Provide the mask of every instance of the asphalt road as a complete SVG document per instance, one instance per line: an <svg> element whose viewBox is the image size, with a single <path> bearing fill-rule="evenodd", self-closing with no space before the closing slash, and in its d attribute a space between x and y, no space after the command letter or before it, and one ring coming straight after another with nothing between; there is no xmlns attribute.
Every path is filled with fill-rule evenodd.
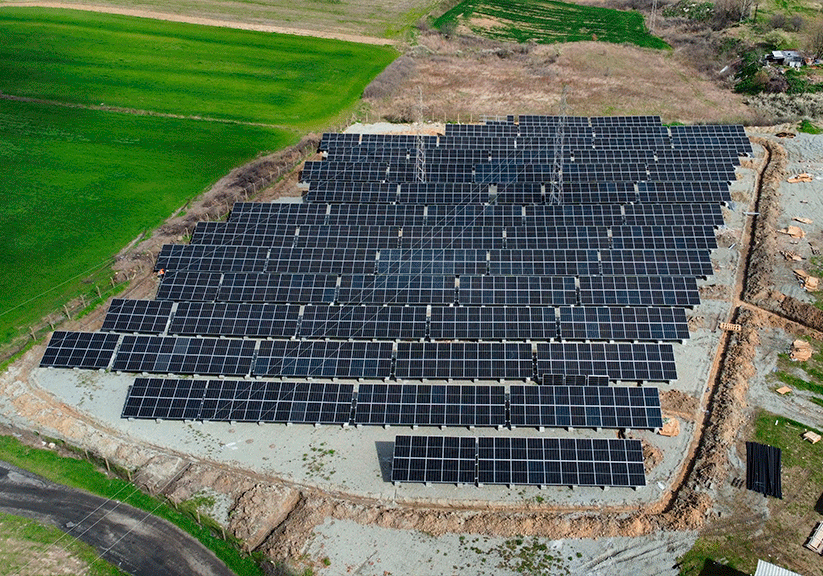
<svg viewBox="0 0 823 576"><path fill-rule="evenodd" d="M93 546L108 561L134 576L236 576L216 556L196 540L167 521L127 505L53 483L43 478L0 461L0 512L31 518L45 524L52 525Z"/></svg>

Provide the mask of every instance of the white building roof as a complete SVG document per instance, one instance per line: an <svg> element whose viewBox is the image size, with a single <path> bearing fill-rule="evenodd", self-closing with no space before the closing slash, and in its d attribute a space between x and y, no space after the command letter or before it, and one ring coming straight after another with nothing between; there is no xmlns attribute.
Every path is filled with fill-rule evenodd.
<svg viewBox="0 0 823 576"><path fill-rule="evenodd" d="M754 576L803 576L795 572L777 566L762 560L758 560L757 568Z"/></svg>

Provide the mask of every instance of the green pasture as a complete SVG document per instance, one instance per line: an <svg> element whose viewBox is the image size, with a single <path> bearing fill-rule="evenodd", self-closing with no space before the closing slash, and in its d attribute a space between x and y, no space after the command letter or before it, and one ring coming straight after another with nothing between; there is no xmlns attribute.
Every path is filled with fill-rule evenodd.
<svg viewBox="0 0 823 576"><path fill-rule="evenodd" d="M465 0L433 21L438 30L464 23L476 34L504 41L525 42L532 40L543 43L586 41L595 40L616 43L629 43L644 47L663 49L669 47L664 41L650 34L640 13L635 11L623 11L599 7L579 5L551 0L497 0L493 2L486 0ZM481 18L484 24L477 24Z"/></svg>
<svg viewBox="0 0 823 576"><path fill-rule="evenodd" d="M261 123L305 129L322 127L358 100L365 85L398 55L394 49L330 40L211 27L78 11L0 7L0 91L7 94L89 105L104 105L175 114Z"/></svg>
<svg viewBox="0 0 823 576"><path fill-rule="evenodd" d="M144 231L152 230L177 208L241 162L252 158L261 150L274 149L290 144L296 136L284 130L177 119L128 115L39 104L0 100L0 235L0 340L7 341L72 296L97 269L108 270L108 258Z"/></svg>
<svg viewBox="0 0 823 576"><path fill-rule="evenodd" d="M94 285L108 283L110 258L142 232L156 228L170 214L235 167L266 151L273 151L294 143L306 130L328 126L354 105L366 84L397 55L392 49L319 39L214 28L65 10L0 7L0 93L43 100L29 103L0 98L0 306L0 345L27 333L30 325L81 292L94 294ZM181 116L172 117L83 108L100 104ZM232 122L207 121L196 117L227 119Z"/></svg>

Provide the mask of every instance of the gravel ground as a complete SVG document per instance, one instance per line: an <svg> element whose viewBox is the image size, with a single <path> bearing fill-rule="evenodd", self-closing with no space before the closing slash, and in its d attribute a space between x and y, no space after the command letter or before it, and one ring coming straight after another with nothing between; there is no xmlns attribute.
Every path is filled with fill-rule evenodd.
<svg viewBox="0 0 823 576"><path fill-rule="evenodd" d="M589 576L611 576L617 574L631 574L635 576L674 576L680 572L676 567L677 558L689 550L694 543L696 535L690 532L661 533L642 538L614 538L550 540L526 537L520 540L488 537L471 534L451 534L435 537L422 533L371 526L362 526L350 521L329 519L318 527L305 550L319 576L356 575L361 576L413 575L418 576L502 576L522 574L585 574ZM523 570L527 562L531 563L532 570Z"/></svg>
<svg viewBox="0 0 823 576"><path fill-rule="evenodd" d="M784 181L780 188L781 194L782 213L778 221L778 229L794 224L806 232L805 238L797 241L785 235L778 234L780 249L796 252L806 259L801 262L788 262L781 259L774 272L776 288L786 294L807 302L813 301L813 296L800 287L791 270L795 268L811 269L808 259L813 256L810 246L810 241L816 248L823 249L823 150L823 137L800 133L794 138L778 139L788 154L788 175L806 172L813 176L814 181L810 183L789 183ZM823 408L807 400L809 393L798 390L783 397L773 390L779 386L771 375L776 369L777 354L789 351L793 336L780 329L767 329L760 333L761 345L755 363L757 375L750 380L749 405L761 407L771 412L819 427L823 426ZM808 225L792 220L797 216L811 219L814 224Z"/></svg>
<svg viewBox="0 0 823 576"><path fill-rule="evenodd" d="M800 182L792 184L784 181L781 187L782 214L777 223L779 230L790 225L798 226L806 232L806 238L796 240L784 235L778 235L780 249L797 253L806 258L805 262L786 262L775 269L775 285L777 289L786 294L807 302L813 301L811 295L801 288L792 272L794 268L810 269L808 259L813 255L810 248L810 243L818 249L823 249L823 236L820 231L823 220L823 137L800 133L795 138L778 140L785 149L788 155L787 171L789 175L805 172L813 175L814 181L809 183ZM810 225L791 220L795 217L803 217L812 219L814 223Z"/></svg>

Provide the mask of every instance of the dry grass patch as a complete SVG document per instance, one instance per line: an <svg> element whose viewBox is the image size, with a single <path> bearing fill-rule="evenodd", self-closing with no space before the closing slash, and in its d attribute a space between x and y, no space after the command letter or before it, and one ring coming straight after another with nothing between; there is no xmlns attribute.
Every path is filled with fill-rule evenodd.
<svg viewBox="0 0 823 576"><path fill-rule="evenodd" d="M587 42L546 46L505 44L462 38L447 40L437 34L421 36L419 49L403 63L403 74L397 74L391 87L381 86L380 95L367 99L371 107L371 120L382 118L392 121L416 120L417 86L422 86L427 120L468 121L482 114L499 115L513 113L556 114L563 85L567 85L570 113L578 115L658 114L667 122L745 122L750 119L750 112L739 95L731 94L678 61L672 54L629 46Z"/></svg>

